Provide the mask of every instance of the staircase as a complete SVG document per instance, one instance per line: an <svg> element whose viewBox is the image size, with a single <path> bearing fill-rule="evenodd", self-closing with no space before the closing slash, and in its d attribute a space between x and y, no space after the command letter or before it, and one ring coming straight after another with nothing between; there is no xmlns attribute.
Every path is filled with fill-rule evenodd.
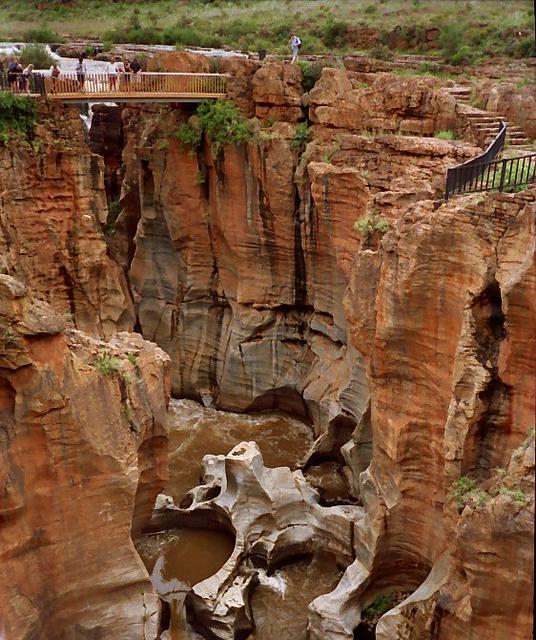
<svg viewBox="0 0 536 640"><path fill-rule="evenodd" d="M455 85L449 89L450 94L455 98L458 106L458 111L463 117L473 132L478 143L485 147L494 139L498 132L501 120L508 125L506 136L506 144L519 147L531 144L525 133L520 127L514 125L510 125L507 118L493 112L475 108L470 105L471 93L471 87L463 85Z"/></svg>

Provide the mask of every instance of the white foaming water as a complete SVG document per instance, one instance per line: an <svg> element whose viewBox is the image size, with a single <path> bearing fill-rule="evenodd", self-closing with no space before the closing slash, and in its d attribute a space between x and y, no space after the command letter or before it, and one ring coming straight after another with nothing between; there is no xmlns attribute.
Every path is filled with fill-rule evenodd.
<svg viewBox="0 0 536 640"><path fill-rule="evenodd" d="M286 591L287 585L284 575L278 572L269 577L264 569L258 569L258 575L259 583L263 586L268 588L274 592L280 594L284 596Z"/></svg>

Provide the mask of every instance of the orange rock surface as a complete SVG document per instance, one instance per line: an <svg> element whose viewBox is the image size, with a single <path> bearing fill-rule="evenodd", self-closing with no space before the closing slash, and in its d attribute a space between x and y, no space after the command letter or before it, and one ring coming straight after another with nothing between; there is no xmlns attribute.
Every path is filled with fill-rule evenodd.
<svg viewBox="0 0 536 640"><path fill-rule="evenodd" d="M0 628L5 638L54 637L74 638L97 635L124 639L136 637L156 638L160 606L131 539L150 517L155 498L163 485L167 469L166 403L169 397L168 357L137 335L119 333L109 342L102 342L73 330L63 333L63 320L46 304L30 298L24 285L9 276L0 275L0 416L1 420L0 461Z"/></svg>

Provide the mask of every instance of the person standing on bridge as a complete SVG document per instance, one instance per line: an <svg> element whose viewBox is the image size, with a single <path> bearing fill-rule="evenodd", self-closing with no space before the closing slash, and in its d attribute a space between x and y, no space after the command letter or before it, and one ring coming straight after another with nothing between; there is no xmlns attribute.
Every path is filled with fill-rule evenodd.
<svg viewBox="0 0 536 640"><path fill-rule="evenodd" d="M61 74L61 71L57 63L55 62L52 66L50 70L50 74L52 79L52 86L51 93L56 93L57 91L57 80Z"/></svg>
<svg viewBox="0 0 536 640"><path fill-rule="evenodd" d="M133 83L135 83L139 80L140 76L140 72L142 71L142 67L136 57L130 63L130 70L132 74L132 79Z"/></svg>
<svg viewBox="0 0 536 640"><path fill-rule="evenodd" d="M77 79L79 86L79 90L82 91L84 87L86 72L86 66L82 57L78 58L78 63L75 68Z"/></svg>
<svg viewBox="0 0 536 640"><path fill-rule="evenodd" d="M115 73L118 78L117 86L117 90L121 90L121 87L124 81L126 73L125 67L123 62L118 56L114 61L113 66L115 70ZM113 85L115 89L116 83L114 78Z"/></svg>
<svg viewBox="0 0 536 640"><path fill-rule="evenodd" d="M292 33L290 38L289 43L291 49L292 57L292 63L296 62L299 52L300 48L302 44L301 40L296 33Z"/></svg>
<svg viewBox="0 0 536 640"><path fill-rule="evenodd" d="M10 88L13 92L18 93L18 71L17 71L19 64L16 59L12 59L9 63L8 68L8 73L7 77Z"/></svg>
<svg viewBox="0 0 536 640"><path fill-rule="evenodd" d="M34 64L29 64L23 71L20 77L20 83L21 91L26 91L27 95L31 94L30 93L30 86L33 76Z"/></svg>

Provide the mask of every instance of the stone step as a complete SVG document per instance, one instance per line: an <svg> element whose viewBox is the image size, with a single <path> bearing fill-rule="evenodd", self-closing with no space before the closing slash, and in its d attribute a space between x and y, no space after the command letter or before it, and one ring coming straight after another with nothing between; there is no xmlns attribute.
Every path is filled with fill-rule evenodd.
<svg viewBox="0 0 536 640"><path fill-rule="evenodd" d="M482 122L476 121L472 120L474 121L470 121L470 125L477 128L490 128L488 129L496 128L499 126L500 122L499 120L495 121L490 121Z"/></svg>
<svg viewBox="0 0 536 640"><path fill-rule="evenodd" d="M492 114L472 113L468 112L467 115L471 120L491 120L506 119L504 118L503 118L499 115Z"/></svg>
<svg viewBox="0 0 536 640"><path fill-rule="evenodd" d="M522 138L516 139L509 139L507 136L506 141L506 143L511 146L515 146L530 145L530 141L527 139L520 139ZM487 146L492 142L494 141L494 137L492 137L485 140L484 145Z"/></svg>

